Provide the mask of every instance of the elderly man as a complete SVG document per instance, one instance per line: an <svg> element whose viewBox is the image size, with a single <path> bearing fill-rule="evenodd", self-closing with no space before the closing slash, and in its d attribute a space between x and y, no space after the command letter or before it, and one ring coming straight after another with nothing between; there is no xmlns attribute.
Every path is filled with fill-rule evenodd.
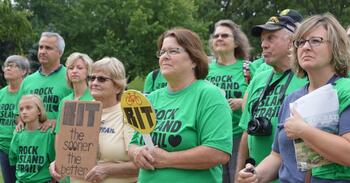
<svg viewBox="0 0 350 183"><path fill-rule="evenodd" d="M236 173L240 170L244 168L245 162L248 158L254 160L258 165L271 151L271 147L273 142L275 129L277 128L278 115L279 109L284 98L287 95L305 84L304 80L296 78L290 69L288 53L292 43L291 37L297 26L303 17L295 10L288 9L283 11L277 16L271 17L265 24L254 26L251 31L252 35L261 39L262 54L266 63L274 69L266 70L258 73L253 79L247 89L247 96L244 109L239 126L245 129L241 141L238 155L238 159Z"/></svg>

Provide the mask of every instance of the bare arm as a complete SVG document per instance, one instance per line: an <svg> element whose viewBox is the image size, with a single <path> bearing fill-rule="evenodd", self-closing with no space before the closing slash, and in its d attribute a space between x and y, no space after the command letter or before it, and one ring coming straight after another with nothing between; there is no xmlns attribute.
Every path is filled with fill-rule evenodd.
<svg viewBox="0 0 350 183"><path fill-rule="evenodd" d="M96 180L98 183L108 177L128 178L129 177L137 177L138 173L138 168L131 162L122 162L116 163L108 162L106 163L102 163L95 166L92 170L88 172L85 178L86 181L91 181L89 182Z"/></svg>
<svg viewBox="0 0 350 183"><path fill-rule="evenodd" d="M211 147L203 146L198 146L188 150L172 152L167 152L159 148L155 149L155 158L156 156L155 166L161 168L171 167L185 169L206 169L210 168L219 164L224 164L229 161L230 155L224 152ZM158 162L158 157L160 157Z"/></svg>
<svg viewBox="0 0 350 183"><path fill-rule="evenodd" d="M310 127L306 128L305 128L301 134L301 137L304 141L306 145L314 150L322 156L327 159L338 164L346 166L350 166L350 157L348 156L350 153L350 132L345 134L342 136L335 135L330 133L328 133L319 129L308 126ZM333 148L328 148L331 147Z"/></svg>
<svg viewBox="0 0 350 183"><path fill-rule="evenodd" d="M270 155L269 155L257 166L255 170L258 178L259 182L269 182L276 179L278 177L278 173L279 167L280 167L282 162L281 158L279 154L273 151L271 151Z"/></svg>
<svg viewBox="0 0 350 183"><path fill-rule="evenodd" d="M239 98L230 98L229 97L228 102L230 106L231 110L235 111L242 108L243 99Z"/></svg>
<svg viewBox="0 0 350 183"><path fill-rule="evenodd" d="M350 166L350 157L346 155L350 154L350 132L347 133L341 136L329 133L313 127L307 124L295 110L292 110L293 114L292 117L288 118L285 123L284 128L285 126L286 135L290 138L295 139L299 138L303 139L306 145L314 150L319 154L325 158L329 160L338 164L346 166Z"/></svg>
<svg viewBox="0 0 350 183"><path fill-rule="evenodd" d="M248 92L245 92L242 103L242 112L244 109L245 105L247 101L248 96Z"/></svg>
<svg viewBox="0 0 350 183"><path fill-rule="evenodd" d="M236 182L241 183L250 183L254 182L255 183L257 182L262 183L269 182L277 178L278 172L278 170L281 164L281 159L279 154L273 151L271 151L270 155L268 155L255 169L251 164L247 164L246 167L239 172L238 175ZM249 171L246 170L249 169L253 170L253 172Z"/></svg>
<svg viewBox="0 0 350 183"><path fill-rule="evenodd" d="M237 177L238 175L240 170L242 170L245 166L245 162L246 160L249 156L249 152L248 145L247 141L248 135L246 131L244 131L241 138L241 142L240 142L238 154L236 168L236 174L235 172L236 178L235 178L237 181Z"/></svg>
<svg viewBox="0 0 350 183"><path fill-rule="evenodd" d="M172 167L170 168L191 169L206 169L210 168L219 164L225 164L230 159L230 155L224 152L211 147L203 146L198 146L187 150L172 152L168 152L160 148L156 147L147 149L149 148L142 146L144 147L137 147L140 149L133 148L133 152L128 155L132 154L134 161L136 165L140 165L144 164L143 160L147 160L150 165L157 168L165 168Z"/></svg>

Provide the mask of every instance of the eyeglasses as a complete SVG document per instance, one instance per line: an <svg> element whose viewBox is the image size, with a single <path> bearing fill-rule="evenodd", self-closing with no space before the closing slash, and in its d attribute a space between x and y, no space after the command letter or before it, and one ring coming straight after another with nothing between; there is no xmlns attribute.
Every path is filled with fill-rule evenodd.
<svg viewBox="0 0 350 183"><path fill-rule="evenodd" d="M157 58L159 58L167 53L169 55L176 55L182 53L180 52L184 52L186 51L182 48L171 48L167 50L161 50L156 53Z"/></svg>
<svg viewBox="0 0 350 183"><path fill-rule="evenodd" d="M318 46L325 42L327 42L327 40L325 40L321 37L311 37L311 38L307 40L305 39L294 40L293 43L293 44L295 48L299 48L303 47L306 43L307 41L311 47Z"/></svg>
<svg viewBox="0 0 350 183"><path fill-rule="evenodd" d="M16 64L14 63L10 64L12 63L4 65L2 67L3 70L7 68L13 69L18 68L20 67Z"/></svg>
<svg viewBox="0 0 350 183"><path fill-rule="evenodd" d="M229 37L232 37L232 35L227 33L224 33L220 34L214 34L213 37L214 39L218 39L220 37L223 39L225 39Z"/></svg>
<svg viewBox="0 0 350 183"><path fill-rule="evenodd" d="M103 83L107 81L108 80L112 80L112 79L107 77L101 76L95 76L91 75L87 77L87 80L92 82L96 80L94 79L97 79L97 81Z"/></svg>

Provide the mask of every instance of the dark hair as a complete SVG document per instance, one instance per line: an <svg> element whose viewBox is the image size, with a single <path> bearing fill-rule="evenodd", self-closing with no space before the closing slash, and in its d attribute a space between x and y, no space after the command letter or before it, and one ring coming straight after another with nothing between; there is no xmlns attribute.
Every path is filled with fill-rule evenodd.
<svg viewBox="0 0 350 183"><path fill-rule="evenodd" d="M179 45L185 49L191 59L196 65L194 69L195 78L198 79L205 79L208 73L208 58L203 48L203 44L198 35L190 30L183 28L174 28L165 32L159 37L157 42L158 50L159 51L162 47L164 39L168 37L172 37L175 38Z"/></svg>

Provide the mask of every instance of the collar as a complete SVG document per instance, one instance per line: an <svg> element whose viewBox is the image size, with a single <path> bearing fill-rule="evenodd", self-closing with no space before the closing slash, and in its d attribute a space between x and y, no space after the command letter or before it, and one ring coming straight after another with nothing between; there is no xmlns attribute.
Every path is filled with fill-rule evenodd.
<svg viewBox="0 0 350 183"><path fill-rule="evenodd" d="M42 72L42 67L41 65L39 69L38 70L38 72L43 76L49 76L60 71L60 70L63 66L61 63L60 66L56 69L54 70L50 73L46 75L43 73Z"/></svg>

